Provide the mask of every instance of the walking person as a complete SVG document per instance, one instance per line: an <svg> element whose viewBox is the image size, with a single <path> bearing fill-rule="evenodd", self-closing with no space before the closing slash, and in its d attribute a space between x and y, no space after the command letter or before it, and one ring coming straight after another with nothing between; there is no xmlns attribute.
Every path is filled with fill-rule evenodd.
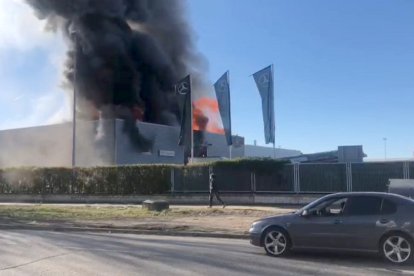
<svg viewBox="0 0 414 276"><path fill-rule="evenodd" d="M214 173L210 173L209 180L209 208L211 208L213 204L212 205L214 195L223 206L224 209L226 205L225 204L220 197L219 192L216 181L216 176Z"/></svg>

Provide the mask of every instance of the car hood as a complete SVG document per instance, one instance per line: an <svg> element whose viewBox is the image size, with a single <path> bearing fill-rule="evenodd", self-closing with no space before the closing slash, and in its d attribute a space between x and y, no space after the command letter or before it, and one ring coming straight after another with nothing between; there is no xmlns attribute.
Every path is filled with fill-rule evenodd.
<svg viewBox="0 0 414 276"><path fill-rule="evenodd" d="M276 221L284 221L289 220L297 215L295 214L297 213L289 213L285 214L281 214L273 216L271 216L259 219L257 222Z"/></svg>

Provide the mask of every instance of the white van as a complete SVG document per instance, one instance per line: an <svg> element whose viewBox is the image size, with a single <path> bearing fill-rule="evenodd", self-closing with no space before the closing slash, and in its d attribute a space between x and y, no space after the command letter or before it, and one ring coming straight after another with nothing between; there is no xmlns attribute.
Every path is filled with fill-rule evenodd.
<svg viewBox="0 0 414 276"><path fill-rule="evenodd" d="M391 193L402 195L410 198L414 198L414 179L389 179L388 192Z"/></svg>

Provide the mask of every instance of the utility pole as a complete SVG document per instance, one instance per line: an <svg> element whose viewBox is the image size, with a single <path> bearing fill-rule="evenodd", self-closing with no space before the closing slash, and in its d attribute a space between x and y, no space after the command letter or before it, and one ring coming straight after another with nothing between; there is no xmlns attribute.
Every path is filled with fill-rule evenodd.
<svg viewBox="0 0 414 276"><path fill-rule="evenodd" d="M73 134L72 141L72 167L73 169L76 165L76 128L77 118L76 113L77 93L77 77L78 49L78 43L77 36L76 32L71 34L74 36L75 44L75 52L73 78L73 115L72 134Z"/></svg>

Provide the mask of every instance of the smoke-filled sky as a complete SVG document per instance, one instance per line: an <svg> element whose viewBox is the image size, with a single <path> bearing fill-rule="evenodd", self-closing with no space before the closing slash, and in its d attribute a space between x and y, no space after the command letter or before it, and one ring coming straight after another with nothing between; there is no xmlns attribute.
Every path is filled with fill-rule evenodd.
<svg viewBox="0 0 414 276"><path fill-rule="evenodd" d="M384 158L383 137L387 137L387 157L412 157L414 152L414 130L410 127L414 121L414 39L414 2L401 0L389 1L365 0L334 1L328 0L300 1L300 6L297 1L249 0L192 0L188 3L189 23L196 33L198 50L204 54L209 63L208 79L214 81L229 69L231 74L233 133L245 136L248 143L252 144L255 139L262 145L264 138L259 95L249 75L271 63L275 64L276 82L276 145L308 152L314 152L335 149L338 145L361 144L370 158ZM0 94L0 129L29 126L70 120L70 100L59 86L62 81L66 46L61 35L43 32L43 26L23 0L2 0L0 4L0 82L2 90Z"/></svg>

